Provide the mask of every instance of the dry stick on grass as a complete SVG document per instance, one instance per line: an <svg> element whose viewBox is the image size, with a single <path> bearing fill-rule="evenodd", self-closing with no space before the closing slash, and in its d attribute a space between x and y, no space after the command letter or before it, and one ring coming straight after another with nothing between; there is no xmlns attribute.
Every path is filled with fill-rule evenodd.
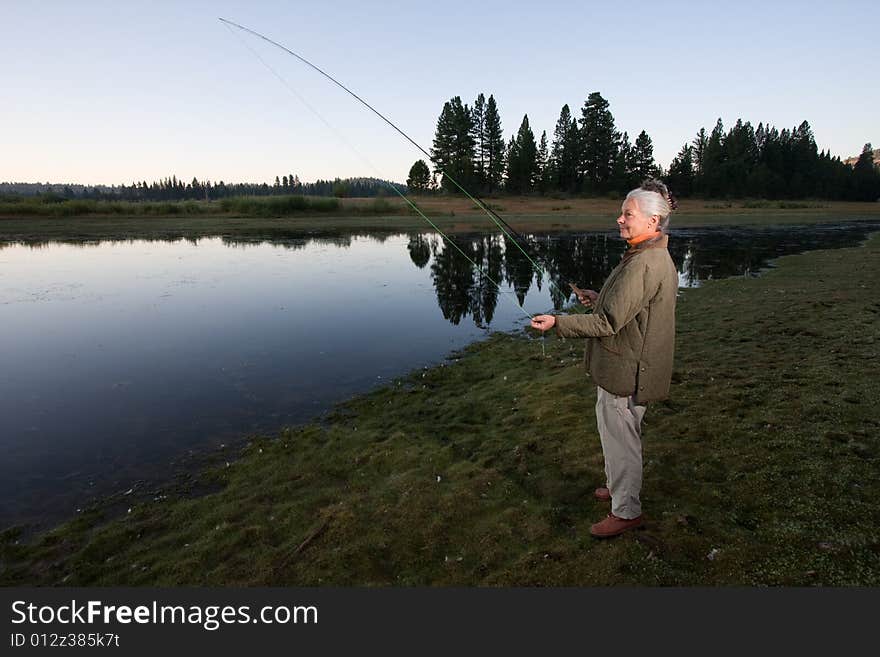
<svg viewBox="0 0 880 657"><path fill-rule="evenodd" d="M324 532L329 525L332 517L328 517L323 521L321 525L305 538L296 549L289 553L280 564L276 566L275 570L276 572L286 567L320 535Z"/></svg>

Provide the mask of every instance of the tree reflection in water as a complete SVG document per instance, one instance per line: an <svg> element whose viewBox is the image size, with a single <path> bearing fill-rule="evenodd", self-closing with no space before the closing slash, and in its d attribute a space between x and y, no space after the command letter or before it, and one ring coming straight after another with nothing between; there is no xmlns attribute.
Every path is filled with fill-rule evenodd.
<svg viewBox="0 0 880 657"><path fill-rule="evenodd" d="M573 235L527 235L523 247L544 272L539 272L509 237L499 236L454 236L455 245L480 267L480 271L454 248L435 235L414 234L409 236L408 250L414 265L423 269L433 257L430 270L438 301L444 318L457 326L469 314L478 326L484 327L492 322L499 296L499 289L491 279L513 294L522 306L533 287L540 293L552 282L547 293L556 311L576 300L567 283L572 282L583 288L598 290L624 253L626 245L614 231ZM803 226L786 226L745 229L730 227L672 230L669 251L679 271L680 287L695 287L708 280L733 276L755 276L773 257L818 248L834 248L856 243L878 227L876 222Z"/></svg>
<svg viewBox="0 0 880 657"><path fill-rule="evenodd" d="M569 291L568 282L597 289L622 254L622 248L606 234L592 234L563 239L547 236L539 237L529 236L525 250L545 271L538 272L523 252L506 235L450 237L467 258L454 247L443 241L419 234L409 235L407 247L412 261L418 268L424 268L432 257L431 276L443 317L457 326L464 317L471 316L475 324L482 327L491 324L499 298L499 290L494 281L514 294L521 306L533 284L540 292L547 283L546 276L553 282L549 290L554 308L558 310L575 298Z"/></svg>
<svg viewBox="0 0 880 657"><path fill-rule="evenodd" d="M478 327L491 322L498 299L498 288L492 281L501 284L503 253L498 237L492 236L460 237L450 237L467 258L446 243L434 242L432 252L434 260L431 266L431 275L440 308L444 318L456 325L467 315L471 315ZM411 257L419 251L411 247Z"/></svg>

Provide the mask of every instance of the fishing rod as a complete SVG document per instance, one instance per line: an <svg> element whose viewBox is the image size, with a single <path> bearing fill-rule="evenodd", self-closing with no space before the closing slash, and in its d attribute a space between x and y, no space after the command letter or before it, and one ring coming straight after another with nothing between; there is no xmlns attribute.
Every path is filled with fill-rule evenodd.
<svg viewBox="0 0 880 657"><path fill-rule="evenodd" d="M282 50L311 68L350 95L380 118L428 158L434 160L427 151L394 123L365 100L328 73L317 66L307 59L278 42L252 29L221 17L217 17L220 21L227 25L248 33ZM545 273L543 269L534 261L513 236L525 242L526 240L492 209L469 192L442 168L437 170L489 216L505 236L509 238L527 259L538 273ZM568 294L563 292L553 283L551 275L547 274L548 284L556 288L558 292L567 298ZM423 213L418 212L426 219ZM405 199L412 206L409 200Z"/></svg>
<svg viewBox="0 0 880 657"><path fill-rule="evenodd" d="M527 318L531 319L531 315L525 311L518 299L513 293L505 289L471 258L422 211L414 202L400 191L395 185L385 181L380 173L380 180L400 197L438 233L469 262L489 281L502 293L512 297L516 306L520 309ZM270 65L254 50L242 40L242 44L294 95L341 141L357 156L361 159L371 168L377 171L376 167L361 154L309 103ZM221 18L220 20L249 32L251 31ZM228 24L226 28L232 31Z"/></svg>

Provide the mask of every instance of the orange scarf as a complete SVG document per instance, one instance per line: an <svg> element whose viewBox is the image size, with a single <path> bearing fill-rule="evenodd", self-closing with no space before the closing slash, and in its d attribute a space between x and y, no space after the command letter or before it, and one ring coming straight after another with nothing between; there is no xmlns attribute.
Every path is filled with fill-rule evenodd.
<svg viewBox="0 0 880 657"><path fill-rule="evenodd" d="M660 231L656 231L651 233L647 233L628 240L627 242L631 248L638 244L647 240L657 237L660 233Z"/></svg>

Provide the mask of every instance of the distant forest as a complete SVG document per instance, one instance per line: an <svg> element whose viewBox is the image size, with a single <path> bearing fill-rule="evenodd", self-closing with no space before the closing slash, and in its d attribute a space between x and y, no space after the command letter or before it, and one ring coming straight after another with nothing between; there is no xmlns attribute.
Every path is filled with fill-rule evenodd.
<svg viewBox="0 0 880 657"><path fill-rule="evenodd" d="M172 176L149 184L145 181L119 186L36 183L18 183L0 182L0 194L31 196L41 195L60 200L69 199L147 201L210 200L244 196L280 196L371 197L394 194L391 185L406 194L406 188L403 184L372 178L354 178L327 180L319 180L313 183L303 183L293 174L276 177L273 186L266 183L233 183L201 181L194 177L189 183Z"/></svg>
<svg viewBox="0 0 880 657"><path fill-rule="evenodd" d="M661 177L678 197L787 199L802 198L855 201L880 200L880 173L870 142L852 166L818 147L808 121L790 129L739 121L726 131L720 118L710 132L702 127L690 142L685 142L667 170L654 161L652 138L643 129L634 139L617 129L608 101L593 91L575 116L567 104L562 106L551 140L544 130L538 140L525 114L515 135L505 142L495 96L479 94L471 107L457 95L445 103L437 121L429 163L418 159L411 167L406 185L372 178L347 178L304 183L293 173L276 176L273 184L213 182L194 178L188 183L173 176L154 182L141 181L117 186L27 183L0 183L0 194L43 196L48 200L81 199L143 201L208 200L245 196L294 196L372 197L394 194L392 186L404 193L427 194L439 193L488 195L621 196L648 176Z"/></svg>

